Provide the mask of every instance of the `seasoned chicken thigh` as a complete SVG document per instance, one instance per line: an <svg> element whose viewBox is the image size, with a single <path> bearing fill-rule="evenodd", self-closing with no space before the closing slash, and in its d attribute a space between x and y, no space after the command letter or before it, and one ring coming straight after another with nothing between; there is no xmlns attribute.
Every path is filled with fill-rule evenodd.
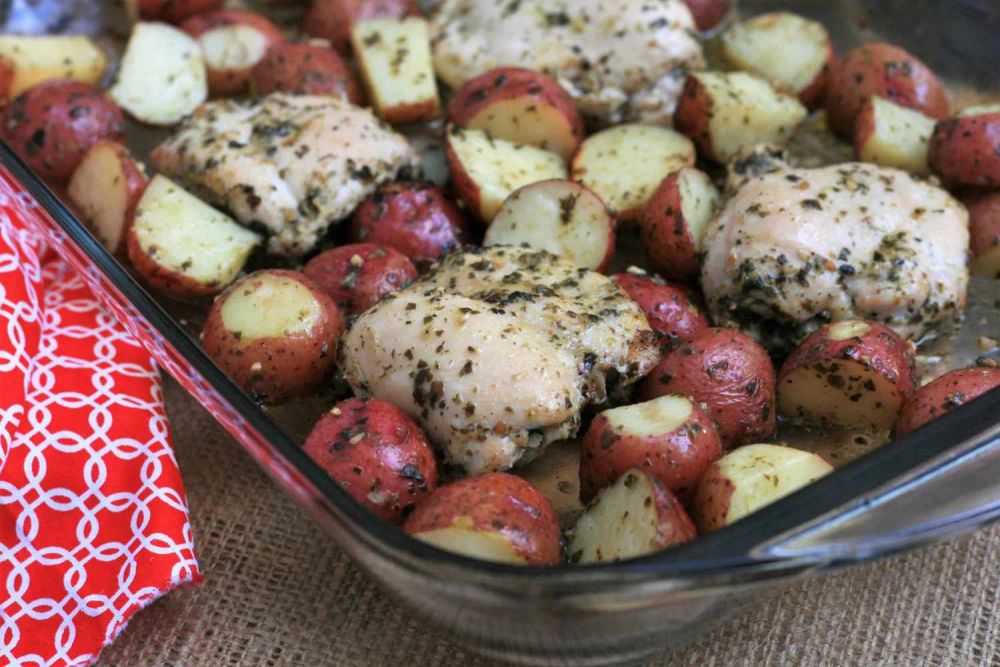
<svg viewBox="0 0 1000 667"><path fill-rule="evenodd" d="M968 214L962 206L945 191L897 170L857 162L812 169L785 169L748 179L740 186L708 226L703 242L702 286L714 321L721 326L735 326L751 331L772 348L789 348L822 322L847 318L867 318L886 324L908 339L918 339L959 316L965 304L967 285Z"/></svg>
<svg viewBox="0 0 1000 667"><path fill-rule="evenodd" d="M171 137L155 149L151 157L155 167L217 205L228 208L241 223L266 230L269 235L268 249L277 255L298 256L308 252L330 225L347 217L357 205L382 183L393 180L402 169L416 166L416 156L406 139L379 121L372 113L333 97L276 94L250 101L220 100L207 103L182 122Z"/></svg>
<svg viewBox="0 0 1000 667"><path fill-rule="evenodd" d="M508 469L536 457L548 443L575 435L583 406L604 401L609 391L636 382L659 360L655 338L641 310L615 284L601 274L580 268L547 252L503 246L449 254L423 278L379 303L356 321L344 341L344 373L357 394L391 401L419 422L437 445L469 474Z"/></svg>
<svg viewBox="0 0 1000 667"><path fill-rule="evenodd" d="M683 0L496 0L443 0L431 20L434 65L439 77L453 87L498 66L518 65L542 71L556 79L575 99L583 114L606 125L631 120L669 125L688 70L703 67L703 55L692 16Z"/></svg>

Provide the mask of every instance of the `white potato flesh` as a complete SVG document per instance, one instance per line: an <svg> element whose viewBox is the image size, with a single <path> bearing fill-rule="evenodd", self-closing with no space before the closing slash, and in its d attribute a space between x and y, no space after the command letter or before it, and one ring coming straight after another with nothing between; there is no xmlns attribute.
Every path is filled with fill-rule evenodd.
<svg viewBox="0 0 1000 667"><path fill-rule="evenodd" d="M697 78L703 85L712 102L709 131L714 152L719 161L727 161L745 147L760 143L782 144L807 115L807 109L794 98L777 92L766 81L742 72L721 73L717 72L700 72L690 75Z"/></svg>
<svg viewBox="0 0 1000 667"><path fill-rule="evenodd" d="M959 117L966 117L979 115L1000 113L1000 104L981 104L979 105L974 105L961 109L956 115Z"/></svg>
<svg viewBox="0 0 1000 667"><path fill-rule="evenodd" d="M518 144L495 138L479 129L449 130L448 141L463 169L478 190L479 213L484 220L491 221L496 215L504 202L515 190L535 182L552 179L566 179L567 173L562 158L557 154L531 146Z"/></svg>
<svg viewBox="0 0 1000 667"><path fill-rule="evenodd" d="M645 402L606 410L602 414L608 421L609 426L616 432L636 436L649 436L664 435L672 433L684 425L692 414L693 406L690 400L683 396L667 395Z"/></svg>
<svg viewBox="0 0 1000 667"><path fill-rule="evenodd" d="M795 95L808 88L821 73L830 56L830 42L828 33L822 24L791 13L774 12L736 23L722 35L722 56L733 66L767 80L777 89Z"/></svg>
<svg viewBox="0 0 1000 667"><path fill-rule="evenodd" d="M521 96L492 102L464 124L468 127L484 130L497 137L517 138L517 142L538 147L558 153L565 159L570 159L577 146L577 140L572 131L571 121L567 119L562 109L552 105L540 102L535 98L528 96Z"/></svg>
<svg viewBox="0 0 1000 667"><path fill-rule="evenodd" d="M115 145L100 143L89 150L73 174L67 188L68 196L80 210L95 235L109 251L116 252L122 244L126 227L130 195L123 160L129 159Z"/></svg>
<svg viewBox="0 0 1000 667"><path fill-rule="evenodd" d="M582 144L573 162L572 178L592 189L616 216L633 217L637 214L663 180L673 172L692 163L695 155L695 147L688 138L672 129L634 124L627 124L611 128L590 136Z"/></svg>
<svg viewBox="0 0 1000 667"><path fill-rule="evenodd" d="M440 103L431 56L428 23L422 18L408 17L404 18L380 18L359 21L353 24L351 33L353 50L370 97L379 116L390 122L412 122L432 119L437 115Z"/></svg>
<svg viewBox="0 0 1000 667"><path fill-rule="evenodd" d="M778 412L790 419L813 423L836 424L844 427L880 431L885 431L891 428L902 405L902 397L896 385L867 365L850 360L830 359L840 367L835 374L819 372L810 366L803 366L788 374L778 386ZM831 377L839 378L836 384L830 384Z"/></svg>
<svg viewBox="0 0 1000 667"><path fill-rule="evenodd" d="M124 54L118 77L109 94L119 105L140 121L155 125L172 125L188 115L208 98L208 89L205 63L198 42L182 31L162 23L142 22L135 25Z"/></svg>
<svg viewBox="0 0 1000 667"><path fill-rule="evenodd" d="M720 199L720 194L708 175L698 169L686 169L680 172L678 179L682 214L696 247L700 247L700 242L708 223L718 206Z"/></svg>
<svg viewBox="0 0 1000 667"><path fill-rule="evenodd" d="M31 88L48 80L63 79L75 80L94 85L99 83L107 67L107 60L104 54L90 38L83 36L53 36L1 35L0 40L0 59L7 61L13 66L14 76L9 92L11 99Z"/></svg>
<svg viewBox="0 0 1000 667"><path fill-rule="evenodd" d="M307 333L312 330L323 315L322 307L310 289L299 281L287 276L263 274L242 283L228 293L220 310L221 319L226 330L240 333L240 343L266 338L275 338Z"/></svg>
<svg viewBox="0 0 1000 667"><path fill-rule="evenodd" d="M591 505L577 520L568 552L573 561L582 564L615 561L636 557L658 550L658 509L656 505L654 489L647 475L639 471L629 470L611 486L602 490Z"/></svg>
<svg viewBox="0 0 1000 667"><path fill-rule="evenodd" d="M209 206L162 175L157 175L151 180L137 206L134 231L142 252L164 269L175 272L199 284L223 286L233 281L260 240L257 234L240 226L226 215Z"/></svg>
<svg viewBox="0 0 1000 667"><path fill-rule="evenodd" d="M728 525L778 500L832 472L832 466L816 454L782 446L767 444L755 444L738 448L715 463L719 477L729 481L732 486L732 494L729 498L728 508L724 510L724 525Z"/></svg>
<svg viewBox="0 0 1000 667"><path fill-rule="evenodd" d="M503 535L499 533L452 526L447 528L415 533L412 536L439 548L473 558L496 562L516 564L523 564L527 561L517 553L509 541Z"/></svg>
<svg viewBox="0 0 1000 667"><path fill-rule="evenodd" d="M859 146L858 158L863 161L901 169L914 173L924 175L929 173L927 158L930 138L933 134L936 121L916 110L904 107L879 97L873 97L872 102L874 113L874 127L871 133Z"/></svg>
<svg viewBox="0 0 1000 667"><path fill-rule="evenodd" d="M532 247L566 257L581 268L598 269L608 257L613 233L613 221L602 201L593 192L574 182L563 180L552 180L531 184L515 192L506 200L487 230L484 241L485 246L504 244L515 245L525 243Z"/></svg>
<svg viewBox="0 0 1000 667"><path fill-rule="evenodd" d="M843 320L832 325L829 329L827 334L831 341L843 341L852 338L865 336L871 330L871 326L867 323L861 320Z"/></svg>
<svg viewBox="0 0 1000 667"><path fill-rule="evenodd" d="M198 39L198 43L201 48L206 66L211 70L220 71L243 70L251 68L259 62L267 52L270 44L268 36L259 30L247 25L228 25L205 31Z"/></svg>

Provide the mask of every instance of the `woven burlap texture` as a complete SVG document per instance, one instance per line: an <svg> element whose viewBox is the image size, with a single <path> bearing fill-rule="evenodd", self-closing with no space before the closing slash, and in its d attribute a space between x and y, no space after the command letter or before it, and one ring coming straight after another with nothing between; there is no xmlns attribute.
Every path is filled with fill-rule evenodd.
<svg viewBox="0 0 1000 667"><path fill-rule="evenodd" d="M138 615L117 643L106 651L98 665L105 667L407 666L476 667L495 664L458 648L420 623L361 574L330 540L258 468L246 453L177 385L170 381L166 389L179 462L186 481L196 542L207 581L199 588L174 592ZM923 549L898 558L848 570L800 583L741 617L719 626L692 644L660 657L654 665L795 665L878 666L1000 665L1000 526L942 545Z"/></svg>

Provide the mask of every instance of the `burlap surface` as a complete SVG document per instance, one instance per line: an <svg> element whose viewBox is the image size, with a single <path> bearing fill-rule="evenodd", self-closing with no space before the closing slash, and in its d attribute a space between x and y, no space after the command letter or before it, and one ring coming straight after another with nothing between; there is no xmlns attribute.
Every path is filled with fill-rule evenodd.
<svg viewBox="0 0 1000 667"><path fill-rule="evenodd" d="M217 667L238 666L485 666L493 663L460 650L424 627L362 575L328 538L258 469L248 455L190 398L172 382L166 387L179 461L186 480L198 550L207 580L202 587L173 593L141 613L99 663L102 667L151 666ZM946 544L802 583L762 606L654 662L658 665L962 665L1000 665L1000 526Z"/></svg>

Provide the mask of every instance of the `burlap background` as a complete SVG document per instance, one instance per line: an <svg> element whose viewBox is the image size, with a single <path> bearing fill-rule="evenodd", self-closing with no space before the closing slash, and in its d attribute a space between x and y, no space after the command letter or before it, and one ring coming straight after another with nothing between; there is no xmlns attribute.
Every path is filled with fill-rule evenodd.
<svg viewBox="0 0 1000 667"><path fill-rule="evenodd" d="M429 631L374 586L257 468L247 454L190 398L171 381L167 394L180 464L186 480L198 550L207 579L201 588L176 592L141 613L99 663L102 667L301 666L481 666L494 664L458 649ZM656 665L962 665L1000 665L1000 526L947 544L922 550L900 558L838 573L800 584L769 603L657 661Z"/></svg>

